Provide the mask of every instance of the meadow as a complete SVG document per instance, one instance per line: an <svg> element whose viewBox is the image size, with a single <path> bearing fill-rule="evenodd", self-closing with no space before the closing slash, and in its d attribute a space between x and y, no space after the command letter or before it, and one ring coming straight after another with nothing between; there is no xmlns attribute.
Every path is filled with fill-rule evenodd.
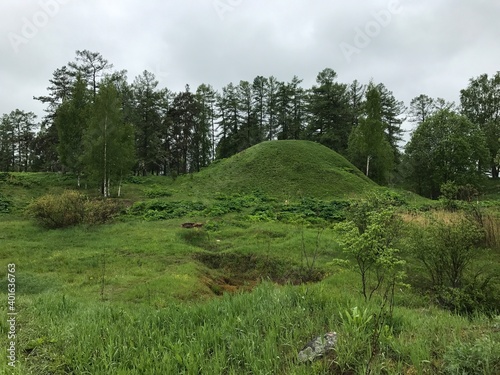
<svg viewBox="0 0 500 375"><path fill-rule="evenodd" d="M77 188L75 175L10 173L0 174L0 289L4 297L0 309L0 346L7 349L13 340L16 347L16 367L9 366L8 355L0 356L0 367L11 374L433 374L500 374L500 258L498 208L495 195L498 188L493 183L472 212L481 213L483 235L477 246L463 249L467 259L460 286L453 288L432 288L432 279L414 244L435 253L441 246L432 234L439 228L452 239L468 240L447 227L471 215L470 204L457 202L451 212L449 202L432 202L404 191L377 187L335 153L304 143L260 144L195 174L173 179L161 176L131 177L123 184L121 197L109 198L118 207L103 221L98 189L90 184ZM355 202L370 201L374 196L383 198L383 208L392 207L402 226L393 247L397 248L401 273L392 285L390 298L379 288L370 299L364 298L356 254L346 252L346 241L338 229L340 224L349 222ZM93 204L84 207L81 224L50 230L33 216L33 204L48 194L63 203L69 189ZM309 340L330 331L338 332L337 348L314 362L299 363L297 354ZM7 270L15 263L15 340L9 339ZM296 172L286 166L297 154L309 155ZM185 222L203 223L202 228L181 228Z"/></svg>

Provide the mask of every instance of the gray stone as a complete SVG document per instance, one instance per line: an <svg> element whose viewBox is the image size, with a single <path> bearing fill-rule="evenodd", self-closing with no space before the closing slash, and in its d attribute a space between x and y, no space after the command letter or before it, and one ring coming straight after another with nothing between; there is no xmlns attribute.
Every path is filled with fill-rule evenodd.
<svg viewBox="0 0 500 375"><path fill-rule="evenodd" d="M299 362L303 362L312 361L318 358L323 356L327 351L333 350L336 344L337 340L337 332L328 332L322 336L318 336L306 344L304 348L299 352L298 357Z"/></svg>

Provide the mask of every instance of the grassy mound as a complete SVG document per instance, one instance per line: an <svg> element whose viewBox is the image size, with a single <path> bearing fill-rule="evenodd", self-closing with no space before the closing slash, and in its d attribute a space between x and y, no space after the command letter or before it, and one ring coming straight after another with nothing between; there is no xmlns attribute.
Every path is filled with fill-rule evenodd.
<svg viewBox="0 0 500 375"><path fill-rule="evenodd" d="M369 190L376 188L376 184L370 180L352 164L339 154L324 146L310 141L286 140L288 141L270 141L261 143L231 157L217 162L199 173L181 178L179 182L195 195L204 195L212 193L242 193L256 191L269 195L287 198L294 198L307 196L321 198L346 198L362 194Z"/></svg>

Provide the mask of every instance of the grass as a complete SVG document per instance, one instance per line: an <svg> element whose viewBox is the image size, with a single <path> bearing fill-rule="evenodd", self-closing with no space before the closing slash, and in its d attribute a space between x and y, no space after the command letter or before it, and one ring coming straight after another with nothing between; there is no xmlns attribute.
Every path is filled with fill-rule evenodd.
<svg viewBox="0 0 500 375"><path fill-rule="evenodd" d="M220 193L231 194L235 192L249 193L256 191L283 199L296 199L301 197L334 198L348 198L360 195L369 190L373 189L377 186L342 156L322 145L309 141L291 141L273 141L263 142L229 158L218 161L199 173L193 175L180 177L178 184L191 194L197 197Z"/></svg>
<svg viewBox="0 0 500 375"><path fill-rule="evenodd" d="M380 189L333 152L311 142L264 142L229 159L221 161L197 174L172 180L163 176L131 177L124 186L122 200L129 206L171 203L168 220L145 219L148 210L135 214L124 214L110 224L50 230L40 228L25 215L23 209L33 199L47 193L58 194L65 189L75 189L76 179L69 175L12 173L0 182L0 194L11 202L10 210L0 214L0 274L4 275L8 264L16 263L17 351L18 365L12 373L17 375L108 374L362 374L370 354L370 330L360 330L342 319L341 314L356 307L374 315L379 309L376 299L366 303L360 293L359 276L339 247L333 226L342 216L342 206L336 203ZM457 374L477 359L478 353L487 353L489 370L476 363L477 373L496 375L500 359L500 320L480 314L464 317L454 315L435 306L431 298L403 286L395 292L396 305L392 319L380 339L380 353L372 364L373 374ZM316 362L302 364L297 361L297 353L312 337L334 330L339 334L339 348ZM498 265L498 250L478 252L479 265ZM415 209L430 202L400 190L397 195ZM0 319L0 347L8 348L6 319ZM183 229L180 224L187 221L203 222L203 229ZM426 225L418 210L405 218L415 224ZM7 289L6 278L2 277L0 288L2 296ZM0 356L0 368L7 368L7 356ZM202 202L204 210L193 209L193 201ZM6 317L7 303L0 305L0 315ZM90 196L98 194L95 188L81 191ZM317 274L320 280L303 283ZM314 274L308 267L314 258ZM445 220L447 214L435 213Z"/></svg>

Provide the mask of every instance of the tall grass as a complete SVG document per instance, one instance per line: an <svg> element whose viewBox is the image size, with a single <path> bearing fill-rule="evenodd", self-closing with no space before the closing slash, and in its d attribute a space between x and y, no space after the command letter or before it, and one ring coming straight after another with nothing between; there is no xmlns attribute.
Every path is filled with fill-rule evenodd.
<svg viewBox="0 0 500 375"><path fill-rule="evenodd" d="M369 324L345 321L340 314L358 306L366 318L378 308L375 304L363 305L363 299L335 292L324 285L294 287L290 286L278 287L265 282L251 293L228 295L209 302L194 304L173 303L159 310L145 305L128 306L119 304L83 302L60 294L42 295L31 298L25 297L20 300L19 370L23 375L104 374L299 374L361 373L370 359L369 346L365 340ZM444 369L443 355L448 352L453 355L459 336L464 343L476 341L484 331L492 328L492 323L479 317L472 323L467 319L452 315L436 309L419 309L396 308L392 320L381 337L380 353L371 370L387 374L416 373L428 374L439 373ZM297 353L310 339L328 331L338 331L340 345L335 352L313 364L298 364ZM4 342L6 326L2 322L2 346ZM500 361L498 357L490 356L492 366ZM499 333L489 336L498 343Z"/></svg>

